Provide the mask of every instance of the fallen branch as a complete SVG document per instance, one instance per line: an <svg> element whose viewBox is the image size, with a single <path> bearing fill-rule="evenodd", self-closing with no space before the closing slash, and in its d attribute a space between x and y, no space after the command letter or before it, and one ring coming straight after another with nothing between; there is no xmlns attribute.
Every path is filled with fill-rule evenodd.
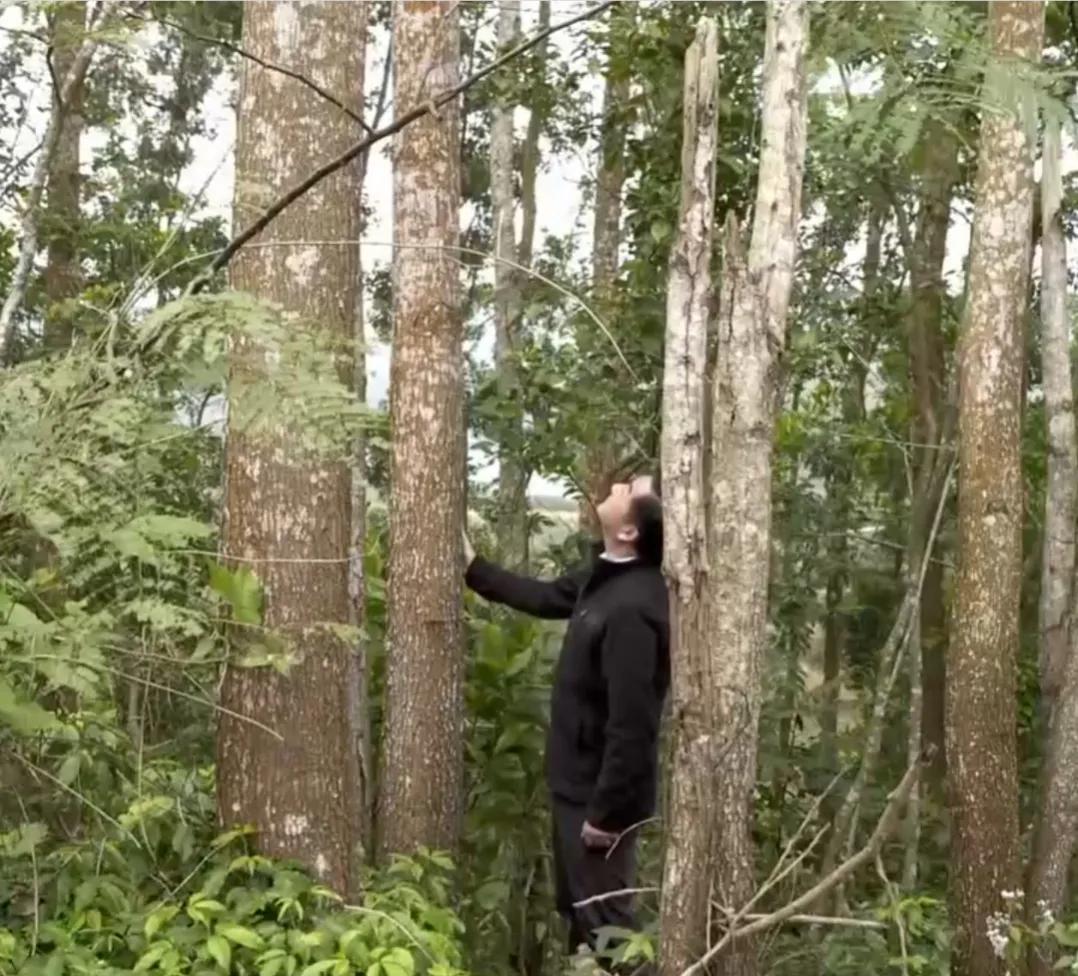
<svg viewBox="0 0 1078 976"><path fill-rule="evenodd" d="M730 929L706 954L682 972L680 976L696 976L737 939L746 938L785 923L798 916L819 899L843 883L864 865L873 861L887 839L895 830L899 823L903 807L919 777L923 759L910 767L890 797L874 831L862 849L842 863L810 889L778 910L755 919L743 927Z"/></svg>
<svg viewBox="0 0 1078 976"><path fill-rule="evenodd" d="M62 84L54 99L40 154L37 159L29 186L21 226L21 239L18 258L12 277L10 287L0 310L0 365L8 362L14 332L15 318L24 300L34 260L38 249L39 209L52 162L62 129L65 112L63 106L69 104L71 97L84 82L91 61L100 41L93 32L108 20L116 4L116 0L108 0L98 8L96 20L89 25L88 31Z"/></svg>
<svg viewBox="0 0 1078 976"><path fill-rule="evenodd" d="M500 68L527 52L552 34L582 21L590 19L612 6L615 0L606 0L595 6L543 30L476 72L452 88L409 110L389 124L372 132L311 174L269 206L262 216L234 237L205 270L193 279L187 290L187 295L196 294L203 289L217 272L224 268L244 245L263 231L279 214L319 183L377 143L395 134L416 120L436 113L438 108L453 100Z"/></svg>

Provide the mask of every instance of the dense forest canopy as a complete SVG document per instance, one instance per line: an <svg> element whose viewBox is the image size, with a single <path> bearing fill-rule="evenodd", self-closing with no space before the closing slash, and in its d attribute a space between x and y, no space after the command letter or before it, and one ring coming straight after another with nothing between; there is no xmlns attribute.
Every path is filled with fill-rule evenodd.
<svg viewBox="0 0 1078 976"><path fill-rule="evenodd" d="M1071 302L1078 10L1072 2L420 0L222 2L22 0L0 8L0 974L510 975L653 971L662 975L1078 973L1078 904L1071 880L1078 829L1078 633L1074 621L1078 487ZM597 947L568 953L558 911L543 747L564 626L478 600L465 584L468 547L518 573L555 578L588 560L610 486L642 471L661 476L673 679L663 722L659 810L638 824L637 930L602 932Z"/></svg>

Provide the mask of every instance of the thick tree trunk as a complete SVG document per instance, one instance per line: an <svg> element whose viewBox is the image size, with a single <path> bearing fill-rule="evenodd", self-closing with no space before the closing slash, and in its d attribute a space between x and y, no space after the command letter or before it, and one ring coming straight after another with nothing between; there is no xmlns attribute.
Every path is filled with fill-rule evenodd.
<svg viewBox="0 0 1078 976"><path fill-rule="evenodd" d="M713 807L718 744L715 740L716 688L711 640L714 616L708 564L705 424L708 320L712 288L711 277L717 137L718 79L717 29L713 20L703 19L686 56L680 216L677 236L671 254L668 280L661 457L666 535L665 569L671 594L672 756L660 922L663 976L676 976L706 951L715 817Z"/></svg>
<svg viewBox="0 0 1078 976"><path fill-rule="evenodd" d="M989 941L986 919L1005 908L1001 892L1018 887L1018 815L1016 741L1016 676L1022 561L1023 490L1020 450L1023 346L1022 323L1027 284L1033 192L1030 134L1033 122L1007 92L1013 59L1039 60L1044 27L1044 6L1038 2L997 2L989 6L989 25L993 55L986 72L986 101L994 107L983 115L970 262L970 288L961 347L959 443L959 567L946 696L946 734L952 830L952 907L955 930L952 964L954 976L993 976L1006 970Z"/></svg>
<svg viewBox="0 0 1078 976"><path fill-rule="evenodd" d="M1028 916L1032 922L1046 909L1059 919L1067 902L1068 872L1078 831L1078 655L1074 646L1073 613L1075 557L1075 521L1078 504L1078 446L1076 442L1070 346L1070 323L1066 308L1067 278L1065 235L1062 219L1061 134L1058 120L1045 119L1041 192L1043 221L1041 290L1042 370L1049 446L1040 609L1042 698L1046 747L1038 818L1035 825L1028 897ZM1052 961L1033 955L1031 969L1035 976L1048 976Z"/></svg>
<svg viewBox="0 0 1078 976"><path fill-rule="evenodd" d="M80 143L83 126L82 111L84 76L77 77L77 83L68 91L66 103L59 107L63 120L51 162L46 190L47 208L47 261L44 276L46 306L44 320L44 337L46 349L61 350L70 345L72 338L71 311L61 304L77 296L81 287L81 276L76 249L80 210ZM53 72L61 85L71 71L84 35L86 9L84 3L66 0L56 5L52 35L53 51ZM54 88L53 101L58 101L59 93Z"/></svg>
<svg viewBox="0 0 1078 976"><path fill-rule="evenodd" d="M356 679L351 648L325 624L346 624L350 615L347 563L350 539L350 475L345 461L326 457L305 442L304 432L259 415L259 387L296 358L281 342L240 335L233 344L226 474L224 557L253 567L262 584L265 626L288 639L298 659L285 676L272 669L230 667L224 676L218 746L218 809L223 825L255 824L263 853L299 860L337 891L349 891L360 820L358 755L350 721L350 683ZM243 226L272 198L353 142L355 122L302 84L244 61L239 102L235 219ZM350 383L349 348L357 300L357 243L354 247L256 246L243 250L232 265L232 284L280 307L291 331L340 352L340 382ZM244 6L243 46L268 61L285 64L345 98L360 111L364 41L362 7L354 4L312 3L301 6L259 2ZM262 236L263 243L309 239L359 240L360 206L357 164L326 179L281 215ZM276 730L279 738L230 714L253 717Z"/></svg>
<svg viewBox="0 0 1078 976"><path fill-rule="evenodd" d="M460 286L454 247L458 244L460 196L459 107L455 101L401 131L394 145L394 237L407 246L394 251L394 327L391 376L391 531L388 588L388 660L383 768L379 801L379 847L382 854L414 852L420 846L455 849L459 838L463 800L463 684L461 534L464 516L465 450L463 419L463 339ZM395 111L405 112L456 83L459 67L459 18L456 2L408 0L394 5Z"/></svg>
<svg viewBox="0 0 1078 976"><path fill-rule="evenodd" d="M499 97L494 108L491 135L490 173L493 216L494 266L495 369L499 397L515 409L519 408L518 356L521 319L520 282L515 266L517 257L516 237L514 102ZM496 527L500 562L518 569L526 564L528 552L527 470L520 460L523 437L522 417L514 417L504 423L506 428L499 449L499 472ZM520 37L520 0L498 0L497 42L500 51L510 50Z"/></svg>
<svg viewBox="0 0 1078 976"><path fill-rule="evenodd" d="M715 774L717 835L715 894L721 905L735 911L747 902L754 888L754 852L751 835L763 664L767 638L771 519L772 457L789 305L796 262L806 139L807 89L805 63L810 9L804 0L775 0L768 4L763 77L760 166L751 240L747 261L740 256L736 232L728 235L720 308L714 380L710 558L715 606L722 608L711 636L714 661L713 680L720 689L717 733L723 747ZM726 976L747 976L756 972L755 944L746 938L719 959L718 971Z"/></svg>
<svg viewBox="0 0 1078 976"><path fill-rule="evenodd" d="M938 500L926 492L937 456L943 445L945 401L945 354L943 332L943 305L946 294L943 272L952 195L958 175L958 140L950 126L931 125L925 139L921 197L913 252L910 256L911 302L908 318L910 387L913 404L911 431L914 482L909 544L909 563L919 564ZM929 784L941 788L945 767L944 718L945 639L946 630L942 562L933 561L928 568L921 598L917 639L920 646L921 746L933 748L928 775Z"/></svg>
<svg viewBox="0 0 1078 976"><path fill-rule="evenodd" d="M619 266L622 199L625 177L625 135L624 106L628 99L629 76L610 62L605 76L594 211L592 264L592 286L594 301L602 316L610 306ZM618 445L609 438L596 438L585 446L583 462L583 486L587 496L580 505L580 528L596 534L598 527L592 502L602 499L609 490L610 473L617 462ZM633 5L629 4L611 15L631 16Z"/></svg>

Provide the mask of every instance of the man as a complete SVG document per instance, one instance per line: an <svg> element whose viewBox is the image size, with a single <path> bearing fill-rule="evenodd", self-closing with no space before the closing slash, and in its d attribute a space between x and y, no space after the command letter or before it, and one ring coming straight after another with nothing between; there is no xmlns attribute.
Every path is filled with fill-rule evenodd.
<svg viewBox="0 0 1078 976"><path fill-rule="evenodd" d="M633 928L632 897L592 898L633 887L637 835L642 824L652 816L656 799L660 715L670 676L667 591L661 570L663 542L662 511L657 484L647 475L614 486L596 510L604 538L592 565L548 582L519 576L475 556L466 540L467 586L483 597L537 617L570 620L554 676L546 764L552 807L557 908L569 923L571 953L584 943L596 947L596 930L605 926Z"/></svg>

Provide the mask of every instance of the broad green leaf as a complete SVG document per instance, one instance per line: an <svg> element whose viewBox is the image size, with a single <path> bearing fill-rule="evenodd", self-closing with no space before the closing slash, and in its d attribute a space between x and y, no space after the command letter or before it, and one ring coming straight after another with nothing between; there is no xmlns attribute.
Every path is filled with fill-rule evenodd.
<svg viewBox="0 0 1078 976"><path fill-rule="evenodd" d="M18 735L31 735L60 728L62 724L56 715L32 701L21 700L4 677L0 674L0 726L7 725Z"/></svg>
<svg viewBox="0 0 1078 976"><path fill-rule="evenodd" d="M231 947L228 941L220 935L211 935L206 942L206 948L211 957L216 961L220 968L226 972L230 971L231 959Z"/></svg>
<svg viewBox="0 0 1078 976"><path fill-rule="evenodd" d="M330 958L313 963L305 967L302 971L301 976L320 976L320 974L326 973L333 969L340 960L337 958Z"/></svg>
<svg viewBox="0 0 1078 976"><path fill-rule="evenodd" d="M257 577L249 567L243 566L233 571L217 563L210 563L210 587L225 599L232 609L233 618L239 623L256 624L261 622L262 599L261 585Z"/></svg>
<svg viewBox="0 0 1078 976"><path fill-rule="evenodd" d="M217 926L216 932L236 944L254 950L261 950L264 946L264 941L260 935L252 930L241 925L229 923L222 923Z"/></svg>
<svg viewBox="0 0 1078 976"><path fill-rule="evenodd" d="M178 913L179 909L173 905L165 905L153 911L147 919L144 926L144 933L146 938L150 940L155 936L160 929Z"/></svg>
<svg viewBox="0 0 1078 976"><path fill-rule="evenodd" d="M144 972L154 967L170 947L169 943L164 941L156 943L140 956L134 967L134 972Z"/></svg>

